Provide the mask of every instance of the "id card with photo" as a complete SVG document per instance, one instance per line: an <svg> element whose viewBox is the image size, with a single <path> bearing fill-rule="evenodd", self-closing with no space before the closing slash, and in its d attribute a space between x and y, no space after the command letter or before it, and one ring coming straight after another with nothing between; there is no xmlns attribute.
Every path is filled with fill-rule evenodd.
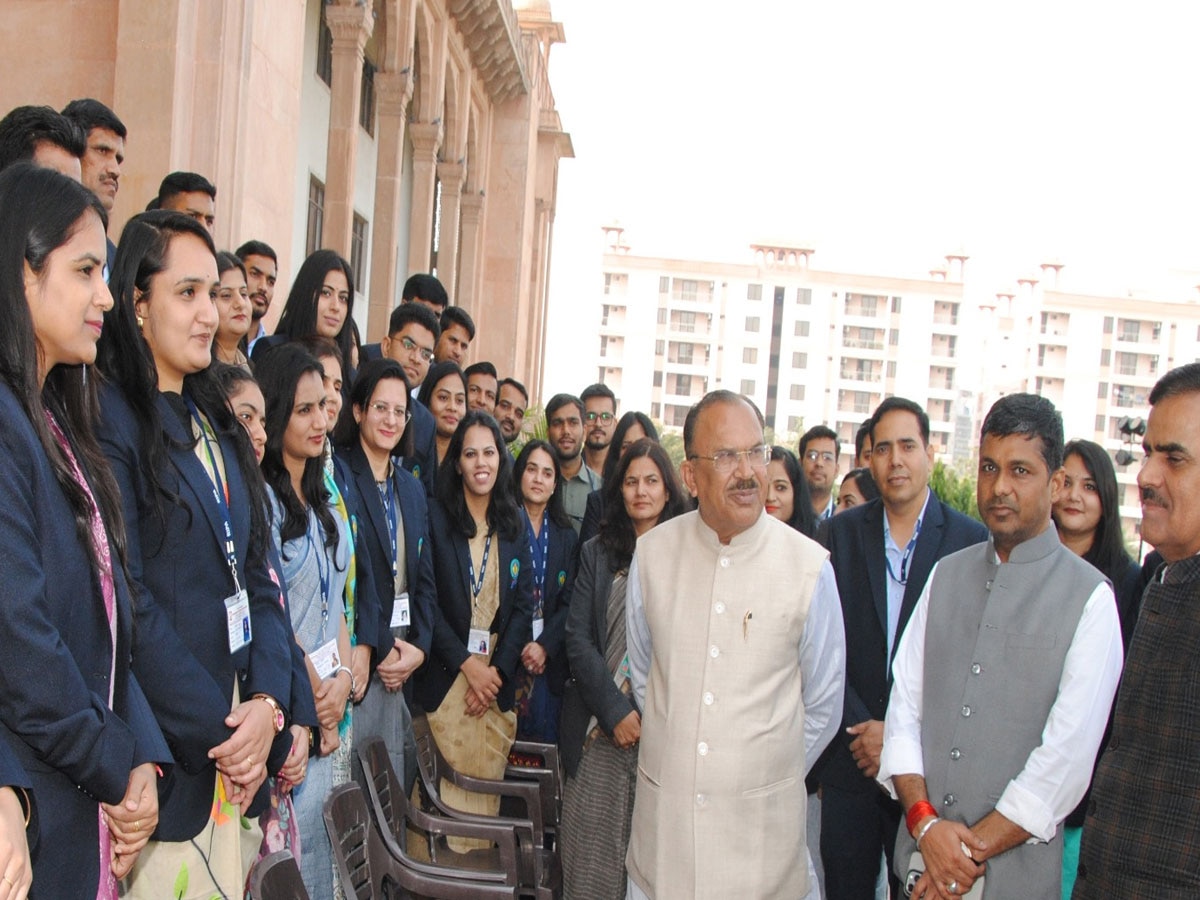
<svg viewBox="0 0 1200 900"><path fill-rule="evenodd" d="M331 675L341 664L336 639L331 639L309 654L309 658L317 674L319 679L323 680Z"/></svg>
<svg viewBox="0 0 1200 900"><path fill-rule="evenodd" d="M490 633L485 629L480 629L472 628L469 633L467 650L471 653L486 655L490 652Z"/></svg>
<svg viewBox="0 0 1200 900"><path fill-rule="evenodd" d="M244 589L228 597L224 601L226 607L229 648L231 653L236 652L247 645L252 641L252 636L248 598L248 594Z"/></svg>
<svg viewBox="0 0 1200 900"><path fill-rule="evenodd" d="M540 617L532 619L532 639L537 642L544 630L544 618Z"/></svg>
<svg viewBox="0 0 1200 900"><path fill-rule="evenodd" d="M408 627L411 623L410 598L408 592L403 592L395 596L393 609L389 628Z"/></svg>

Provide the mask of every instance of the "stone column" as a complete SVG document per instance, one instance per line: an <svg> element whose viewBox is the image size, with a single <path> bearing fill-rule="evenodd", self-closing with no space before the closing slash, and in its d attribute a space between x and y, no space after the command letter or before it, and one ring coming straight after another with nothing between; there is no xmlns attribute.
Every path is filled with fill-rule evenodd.
<svg viewBox="0 0 1200 900"><path fill-rule="evenodd" d="M349 259L353 218L353 203L364 47L373 30L374 16L371 5L325 5L325 11L332 38L332 76L327 149L324 222L322 244Z"/></svg>
<svg viewBox="0 0 1200 900"><path fill-rule="evenodd" d="M437 176L441 184L441 190L437 269L439 278L453 303L455 303L458 266L460 208L465 169L461 163L438 163L436 168Z"/></svg>
<svg viewBox="0 0 1200 900"><path fill-rule="evenodd" d="M461 197L460 204L461 236L461 248L455 304L465 307L472 316L476 315L478 304L478 289L480 269L482 222L485 199L481 192L469 190Z"/></svg>
<svg viewBox="0 0 1200 900"><path fill-rule="evenodd" d="M440 122L412 123L408 130L413 149L413 175L408 266L409 274L428 272L430 268L436 183L437 153L444 135Z"/></svg>
<svg viewBox="0 0 1200 900"><path fill-rule="evenodd" d="M408 73L387 72L377 74L375 80L376 101L378 117L376 133L377 145L377 163L372 240L370 288L367 325L367 340L374 342L385 334L390 313L398 297L397 268L401 183L405 130L405 112L412 93L412 81Z"/></svg>

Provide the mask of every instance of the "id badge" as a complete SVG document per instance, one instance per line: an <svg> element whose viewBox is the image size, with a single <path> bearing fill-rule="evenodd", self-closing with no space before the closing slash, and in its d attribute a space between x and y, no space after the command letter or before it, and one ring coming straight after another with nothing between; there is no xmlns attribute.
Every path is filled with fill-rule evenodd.
<svg viewBox="0 0 1200 900"><path fill-rule="evenodd" d="M536 642L540 637L544 630L544 618L540 617L532 619L532 639Z"/></svg>
<svg viewBox="0 0 1200 900"><path fill-rule="evenodd" d="M229 646L230 652L234 653L246 646L252 641L252 636L248 597L248 593L244 589L224 599L226 609Z"/></svg>
<svg viewBox="0 0 1200 900"><path fill-rule="evenodd" d="M393 609L389 628L408 627L411 623L410 600L408 592L402 592L395 597Z"/></svg>
<svg viewBox="0 0 1200 900"><path fill-rule="evenodd" d="M339 657L336 639L331 639L309 654L309 658L320 680L323 680L330 676L341 663Z"/></svg>
<svg viewBox="0 0 1200 900"><path fill-rule="evenodd" d="M468 649L470 653L487 655L490 651L490 633L485 629L479 629L473 628L469 630L468 645Z"/></svg>

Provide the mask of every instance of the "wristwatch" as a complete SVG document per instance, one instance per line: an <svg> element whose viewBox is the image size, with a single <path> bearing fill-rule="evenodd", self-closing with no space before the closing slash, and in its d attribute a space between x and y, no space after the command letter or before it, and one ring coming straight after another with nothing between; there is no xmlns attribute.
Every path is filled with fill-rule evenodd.
<svg viewBox="0 0 1200 900"><path fill-rule="evenodd" d="M267 694L263 693L257 693L252 695L250 699L259 699L264 701L271 707L273 714L273 724L275 735L280 733L286 728L286 717L280 705L274 698Z"/></svg>

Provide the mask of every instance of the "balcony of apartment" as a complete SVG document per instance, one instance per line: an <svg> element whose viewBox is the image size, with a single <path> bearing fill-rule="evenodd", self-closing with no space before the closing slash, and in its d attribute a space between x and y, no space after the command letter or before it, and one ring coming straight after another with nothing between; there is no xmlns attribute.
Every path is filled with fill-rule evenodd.
<svg viewBox="0 0 1200 900"><path fill-rule="evenodd" d="M616 306L609 304L603 304L600 325L600 334L618 334L623 335L627 333L627 309L624 305Z"/></svg>
<svg viewBox="0 0 1200 900"><path fill-rule="evenodd" d="M1129 319L1117 319L1113 336L1115 345L1126 344L1132 345L1143 344L1156 344L1161 340L1162 332L1162 323L1158 321L1153 321Z"/></svg>
<svg viewBox="0 0 1200 900"><path fill-rule="evenodd" d="M1145 382L1150 383L1158 378L1159 370L1158 361L1160 356L1150 353L1134 353L1118 351L1114 354L1112 370L1112 375L1130 379L1135 383Z"/></svg>
<svg viewBox="0 0 1200 900"><path fill-rule="evenodd" d="M1067 338L1070 319L1069 314L1058 312L1042 312L1040 322L1040 334L1049 338Z"/></svg>
<svg viewBox="0 0 1200 900"><path fill-rule="evenodd" d="M955 357L957 342L957 336L936 333L932 335L931 344L931 356L951 360Z"/></svg>
<svg viewBox="0 0 1200 900"><path fill-rule="evenodd" d="M934 302L933 317L934 330L939 332L952 331L956 332L959 321L959 303L939 300Z"/></svg>
<svg viewBox="0 0 1200 900"><path fill-rule="evenodd" d="M931 428L936 427L942 430L953 431L953 401L946 399L935 399L928 402L926 408L931 424Z"/></svg>
<svg viewBox="0 0 1200 900"><path fill-rule="evenodd" d="M943 365L930 366L930 372L928 385L932 398L935 393L939 394L955 391L955 368ZM954 399L951 397L939 397L939 399Z"/></svg>
<svg viewBox="0 0 1200 900"><path fill-rule="evenodd" d="M842 349L856 351L855 355L858 355L858 351L866 351L873 354L877 352L882 354L885 346L886 336L886 329L851 325L845 325L842 330Z"/></svg>
<svg viewBox="0 0 1200 900"><path fill-rule="evenodd" d="M1039 343L1037 349L1037 365L1039 369L1048 370L1056 372L1064 372L1067 367L1067 347L1055 344Z"/></svg>
<svg viewBox="0 0 1200 900"><path fill-rule="evenodd" d="M607 335L602 332L600 336L600 343L599 356L601 365L609 366L622 364L624 351L624 337Z"/></svg>
<svg viewBox="0 0 1200 900"><path fill-rule="evenodd" d="M1064 392L1064 380L1060 378L1037 376L1034 385L1034 393L1047 399L1058 407L1062 407Z"/></svg>
<svg viewBox="0 0 1200 900"><path fill-rule="evenodd" d="M845 381L877 385L882 381L883 371L883 363L879 360L874 360L844 357L841 361L839 376Z"/></svg>
<svg viewBox="0 0 1200 900"><path fill-rule="evenodd" d="M671 287L668 301L670 309L687 311L706 314L711 312L715 290L713 282L676 278L671 280Z"/></svg>
<svg viewBox="0 0 1200 900"><path fill-rule="evenodd" d="M1117 410L1127 411L1131 414L1144 416L1149 406L1150 385L1115 384L1111 386L1110 403L1110 412L1116 414Z"/></svg>
<svg viewBox="0 0 1200 900"><path fill-rule="evenodd" d="M669 315L666 336L673 339L690 340L694 338L705 338L711 336L712 332L711 322L712 316L708 313L698 313L680 310L672 310Z"/></svg>
<svg viewBox="0 0 1200 900"><path fill-rule="evenodd" d="M886 314L889 307L887 297L883 296L867 295L848 292L845 296L843 304L843 313L845 318L851 319L855 318L875 320L879 317Z"/></svg>

